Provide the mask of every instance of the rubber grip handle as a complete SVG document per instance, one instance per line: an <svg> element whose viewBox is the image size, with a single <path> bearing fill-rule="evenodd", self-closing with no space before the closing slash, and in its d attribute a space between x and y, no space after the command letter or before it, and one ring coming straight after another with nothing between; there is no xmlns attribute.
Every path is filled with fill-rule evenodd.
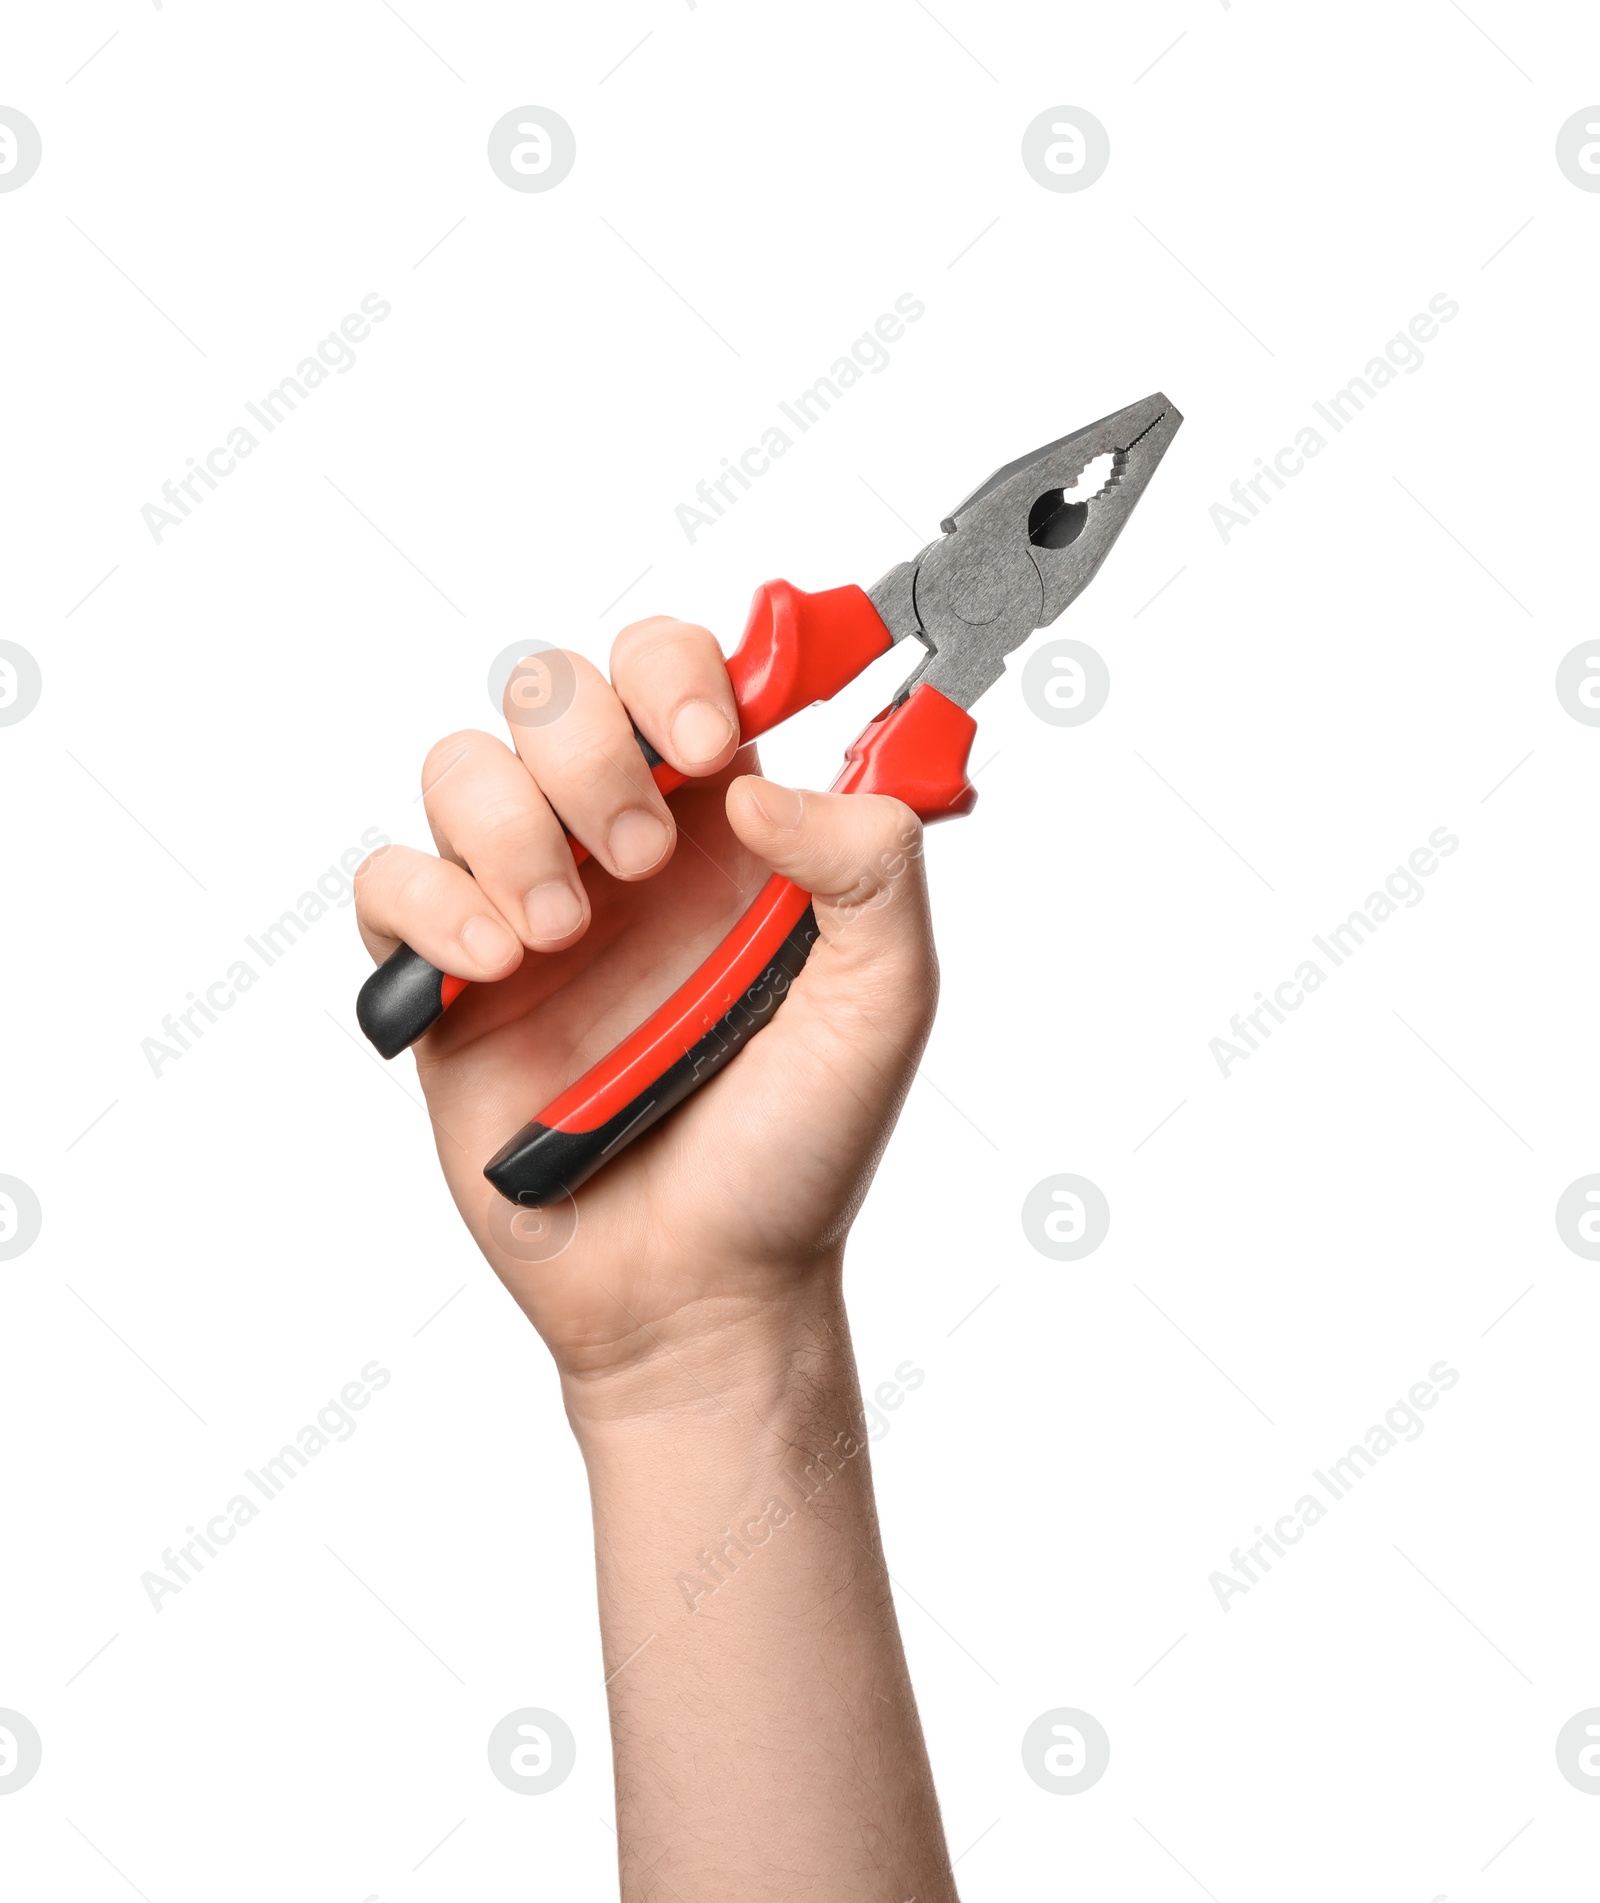
<svg viewBox="0 0 1600 1903"><path fill-rule="evenodd" d="M784 877L773 877L711 956L631 1036L560 1094L495 1154L483 1174L508 1201L546 1207L574 1190L721 1069L773 1016L802 967L818 931L809 895ZM878 717L853 744L832 791L893 794L928 822L969 812L977 796L965 773L976 723L935 689L925 685Z"/></svg>
<svg viewBox="0 0 1600 1903"><path fill-rule="evenodd" d="M783 878L770 880L728 941L638 1032L524 1126L486 1165L483 1175L509 1202L545 1207L575 1190L620 1151L712 1077L771 1019L803 965L819 932L808 895Z"/></svg>
<svg viewBox="0 0 1600 1903"><path fill-rule="evenodd" d="M740 643L726 664L740 718L741 743L748 743L816 701L830 698L891 646L893 639L865 592L854 585L810 594L780 580L762 584L756 592ZM443 973L403 945L368 976L357 997L357 1023L385 1060L393 1058L423 1035L470 983ZM663 760L642 736L637 736L656 785L665 798L684 784L685 776ZM590 856L579 842L568 839L576 865Z"/></svg>

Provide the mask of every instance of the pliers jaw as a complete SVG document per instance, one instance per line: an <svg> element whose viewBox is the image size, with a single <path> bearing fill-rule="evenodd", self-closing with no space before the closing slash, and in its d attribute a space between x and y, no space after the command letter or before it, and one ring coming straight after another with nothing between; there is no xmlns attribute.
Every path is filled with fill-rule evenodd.
<svg viewBox="0 0 1600 1903"><path fill-rule="evenodd" d="M998 469L943 520L943 537L885 575L868 594L894 638L913 634L929 652L896 695L897 704L923 683L932 686L966 709L1004 673L1006 658L1035 631L1056 619L1097 573L1181 424L1181 413L1159 392ZM1075 494L1079 476L1105 454L1112 457L1109 478L1094 494Z"/></svg>

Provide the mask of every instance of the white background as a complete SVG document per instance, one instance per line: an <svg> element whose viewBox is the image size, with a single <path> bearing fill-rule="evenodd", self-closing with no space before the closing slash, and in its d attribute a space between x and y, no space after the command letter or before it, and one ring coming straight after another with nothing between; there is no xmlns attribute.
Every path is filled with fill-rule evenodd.
<svg viewBox="0 0 1600 1903"><path fill-rule="evenodd" d="M1558 1774L1556 1731L1600 1696L1593 1503L1595 1267L1561 1245L1552 1211L1568 1182L1598 1167L1592 844L1600 736L1557 702L1555 664L1594 628L1593 346L1599 204L1556 167L1557 127L1600 95L1600 20L1580 7L1179 0L1130 8L640 0L605 8L105 0L11 19L0 96L41 128L43 166L0 206L5 372L3 634L38 657L44 698L1 737L7 1001L0 1167L38 1192L43 1235L0 1269L5 1464L0 1701L39 1727L44 1768L0 1807L2 1881L16 1897L404 1899L614 1896L608 1753L583 1480L544 1352L465 1238L436 1173L408 1059L385 1072L352 1030L363 958L347 908L324 919L192 1050L154 1076L140 1046L369 829L425 844L415 785L425 747L452 726L492 724L486 668L524 635L604 654L623 620L669 610L736 638L756 582L871 583L996 464L1161 387L1188 421L1098 582L1052 633L1091 642L1111 668L1110 704L1085 727L1041 723L1010 674L980 706L978 812L929 841L946 999L924 1070L854 1238L849 1285L864 1378L924 1370L874 1454L901 1614L964 1896L1256 1900L1587 1897L1600 1808ZM139 1578L374 1357L394 1375L359 1424L158 1614ZM1443 1357L1460 1385L1269 1577L1223 1612L1207 1579ZM1263 1049L1223 1079L1207 1047L1440 825L1461 848ZM723 520L689 544L673 513L906 291L927 315ZM183 526L155 544L139 513L373 291L393 315ZM1224 543L1208 514L1442 291L1461 313L1258 519ZM514 1797L488 1774L488 1729L519 1705L557 1710L578 1736L577 1770L547 1797ZM1046 1794L1022 1770L1022 1731L1056 1705L1092 1711L1113 1741L1109 1774L1081 1797ZM1061 1170L1098 1182L1113 1211L1108 1241L1079 1263L1048 1262L1021 1232L1023 1196ZM551 193L508 191L485 161L489 125L530 101L571 122L578 163ZM1063 102L1105 122L1112 161L1086 192L1046 192L1020 163L1022 128ZM899 664L768 746L773 773L824 784Z"/></svg>

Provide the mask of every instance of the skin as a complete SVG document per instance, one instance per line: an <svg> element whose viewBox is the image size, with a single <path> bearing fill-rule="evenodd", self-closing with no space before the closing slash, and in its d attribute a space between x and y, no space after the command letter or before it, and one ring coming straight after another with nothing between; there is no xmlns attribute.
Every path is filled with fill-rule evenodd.
<svg viewBox="0 0 1600 1903"><path fill-rule="evenodd" d="M768 1903L954 1903L956 1894L881 1550L858 1384L841 1293L844 1244L911 1081L936 1008L937 976L916 817L894 799L795 792L757 777L754 748L738 750L736 706L718 645L707 630L660 617L625 628L613 647L610 682L577 654L571 705L537 725L509 711L511 744L485 733L454 733L424 763L425 808L440 856L384 847L356 875L358 923L375 961L403 942L473 986L414 1050L445 1176L468 1230L552 1352L590 1481L615 1765L623 1903L738 1895ZM812 892L821 937L779 1012L733 1063L547 1217L517 1216L481 1178L483 1164L505 1138L632 1029L700 962L774 870ZM646 771L631 726L690 780L667 806ZM577 869L562 826L594 856Z"/></svg>

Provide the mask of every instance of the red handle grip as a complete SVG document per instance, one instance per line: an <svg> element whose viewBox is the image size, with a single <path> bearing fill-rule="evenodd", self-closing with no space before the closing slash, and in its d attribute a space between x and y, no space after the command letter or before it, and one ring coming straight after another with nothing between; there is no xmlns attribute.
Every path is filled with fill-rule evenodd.
<svg viewBox="0 0 1600 1903"><path fill-rule="evenodd" d="M808 595L782 580L762 584L756 591L741 641L726 665L740 712L741 740L747 743L810 705L830 699L892 645L893 639L864 591L853 585Z"/></svg>
<svg viewBox="0 0 1600 1903"><path fill-rule="evenodd" d="M788 879L774 876L712 955L634 1033L551 1102L492 1158L484 1175L509 1201L545 1206L578 1186L720 1069L773 1014L804 962L817 931L808 895ZM926 685L876 719L853 744L833 791L890 794L904 800L926 822L970 812L977 796L965 773L976 724L969 714Z"/></svg>

